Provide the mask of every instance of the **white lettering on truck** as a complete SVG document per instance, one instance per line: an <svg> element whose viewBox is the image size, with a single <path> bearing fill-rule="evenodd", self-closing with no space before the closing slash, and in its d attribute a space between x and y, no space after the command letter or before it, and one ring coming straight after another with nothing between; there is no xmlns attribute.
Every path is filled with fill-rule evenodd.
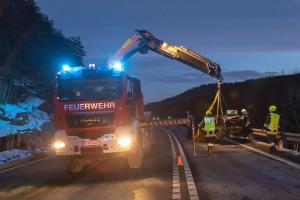
<svg viewBox="0 0 300 200"><path fill-rule="evenodd" d="M105 109L114 109L115 107L115 102L102 102L98 103L88 103L72 104L65 104L64 106L64 110L73 111L88 110Z"/></svg>

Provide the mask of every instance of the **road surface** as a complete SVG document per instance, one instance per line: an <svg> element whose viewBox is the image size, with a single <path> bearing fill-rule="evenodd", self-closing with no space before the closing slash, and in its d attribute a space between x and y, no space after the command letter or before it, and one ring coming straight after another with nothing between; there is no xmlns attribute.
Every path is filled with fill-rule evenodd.
<svg viewBox="0 0 300 200"><path fill-rule="evenodd" d="M169 199L179 197L173 194L180 191L179 195L180 199L190 199L191 190L190 183L186 180L192 175L196 186L199 199L295 199L300 199L300 171L279 162L248 151L236 145L215 145L215 152L210 154L206 152L205 144L198 144L197 149L197 157L193 159L191 142L185 138L185 127L169 128L177 137L182 144L189 162L191 173L187 175L184 166L178 167L179 188L174 188L176 172L174 165L174 153L177 159L179 151L176 141L172 139L175 150L173 154L167 129L156 128L154 132L154 144L151 152L145 156L142 168L138 170L129 170L124 160L115 158L99 161L89 170L78 176L73 176L66 174L62 162L53 157L5 172L0 173L0 199L8 199L13 200L17 199L60 200L98 199L113 200L119 199L126 200Z"/></svg>
<svg viewBox="0 0 300 200"><path fill-rule="evenodd" d="M194 159L192 152L192 145L190 141L186 139L184 134L180 134L185 131L185 128L181 127L171 129L184 145L187 152L190 157L192 171L196 180L197 188L202 195L203 199L254 200L268 200L266 199L274 200L276 199L281 200L285 199L294 200L300 200L300 170L277 161L249 151L237 145L229 144L214 144L214 153L208 153L206 144L198 144L196 150L197 155Z"/></svg>

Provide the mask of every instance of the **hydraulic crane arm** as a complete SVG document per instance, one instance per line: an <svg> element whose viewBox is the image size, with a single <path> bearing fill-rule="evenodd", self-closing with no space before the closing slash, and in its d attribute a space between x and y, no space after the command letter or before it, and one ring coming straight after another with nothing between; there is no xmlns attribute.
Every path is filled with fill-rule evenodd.
<svg viewBox="0 0 300 200"><path fill-rule="evenodd" d="M110 65L117 61L124 61L129 58L133 55L138 52L145 54L147 53L149 49L168 58L175 59L193 68L215 77L220 81L222 81L222 78L220 65L192 51L182 46L178 46L172 45L160 40L153 36L150 32L143 30L135 30L134 34L129 38L111 59L110 58L109 65Z"/></svg>

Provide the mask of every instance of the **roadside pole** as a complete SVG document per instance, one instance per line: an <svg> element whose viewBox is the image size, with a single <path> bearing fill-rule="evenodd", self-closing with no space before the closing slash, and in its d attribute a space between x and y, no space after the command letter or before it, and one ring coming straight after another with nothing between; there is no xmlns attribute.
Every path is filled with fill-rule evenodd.
<svg viewBox="0 0 300 200"><path fill-rule="evenodd" d="M194 120L192 123L192 133L193 147L193 154L195 158L196 156L196 137L195 133Z"/></svg>

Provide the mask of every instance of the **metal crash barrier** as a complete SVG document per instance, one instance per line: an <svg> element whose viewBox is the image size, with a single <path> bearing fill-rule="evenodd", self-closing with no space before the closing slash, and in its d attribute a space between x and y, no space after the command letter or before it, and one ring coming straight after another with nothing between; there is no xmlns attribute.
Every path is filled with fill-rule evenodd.
<svg viewBox="0 0 300 200"><path fill-rule="evenodd" d="M276 137L278 144L278 148L281 149L285 149L292 150L298 152L299 152L300 134L295 133L279 132L276 136ZM251 133L253 136L266 137L268 137L268 132L265 130L261 129L257 129L253 128Z"/></svg>
<svg viewBox="0 0 300 200"><path fill-rule="evenodd" d="M184 118L180 118L182 119L171 119L161 120L157 120L145 121L141 122L141 126L142 128L153 127L169 126L180 125L187 125L188 121L188 119Z"/></svg>

